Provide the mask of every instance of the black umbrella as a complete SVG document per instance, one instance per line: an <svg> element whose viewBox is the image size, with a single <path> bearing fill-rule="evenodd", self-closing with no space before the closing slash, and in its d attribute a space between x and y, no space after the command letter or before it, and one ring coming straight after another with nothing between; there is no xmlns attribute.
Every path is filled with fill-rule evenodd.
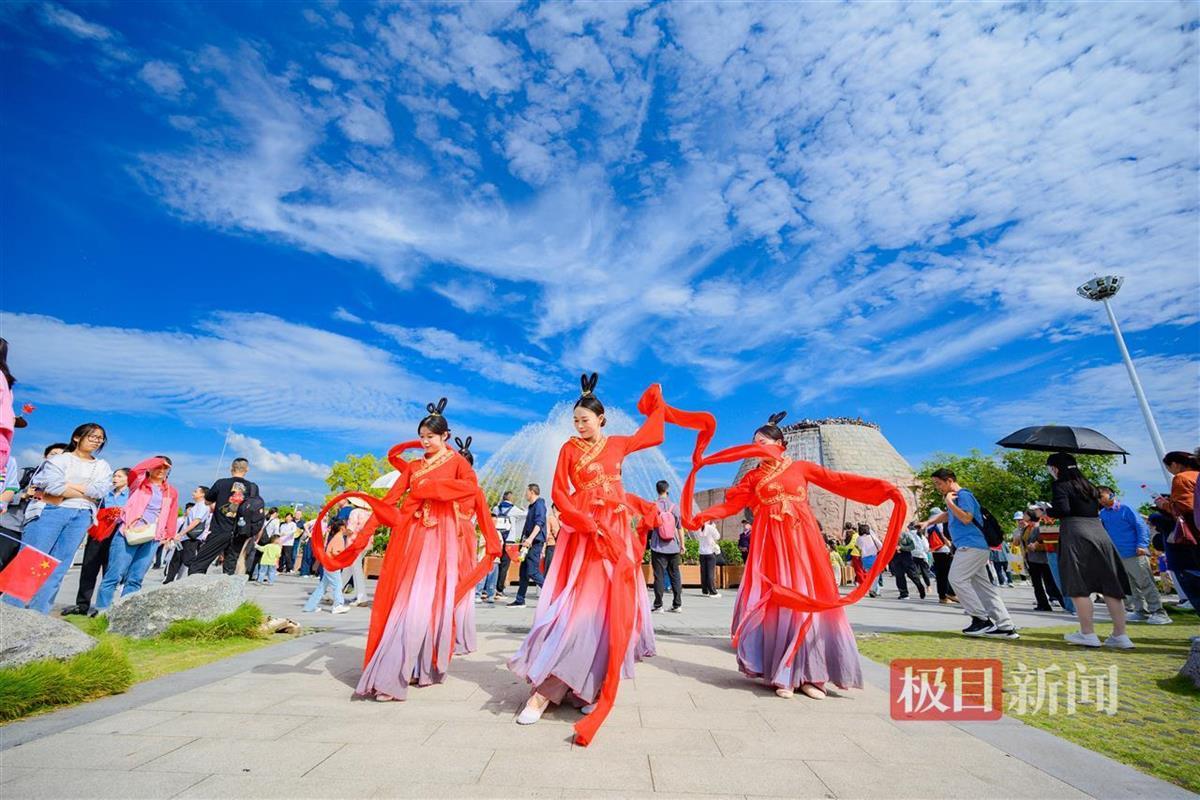
<svg viewBox="0 0 1200 800"><path fill-rule="evenodd" d="M1019 430L1001 439L997 444L1005 448L1053 452L1063 452L1079 454L1117 455L1128 456L1127 451L1102 434L1092 429L1081 427L1048 425L1027 427Z"/></svg>

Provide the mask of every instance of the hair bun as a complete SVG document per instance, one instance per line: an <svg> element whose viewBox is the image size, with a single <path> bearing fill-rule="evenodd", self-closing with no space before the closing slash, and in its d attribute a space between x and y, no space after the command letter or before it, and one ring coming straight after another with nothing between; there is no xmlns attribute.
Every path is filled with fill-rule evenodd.
<svg viewBox="0 0 1200 800"><path fill-rule="evenodd" d="M593 394L598 382L598 374L594 372L589 375L586 373L581 374L581 392L582 396L588 396Z"/></svg>
<svg viewBox="0 0 1200 800"><path fill-rule="evenodd" d="M780 412L773 414L769 417L768 424L776 426L787 416L787 411L780 411Z"/></svg>
<svg viewBox="0 0 1200 800"><path fill-rule="evenodd" d="M442 396L437 403L428 403L426 408L429 415L432 416L442 416L443 413L447 404L447 398Z"/></svg>
<svg viewBox="0 0 1200 800"><path fill-rule="evenodd" d="M473 437L468 436L465 441L458 437L453 438L460 453L465 453L469 452Z"/></svg>

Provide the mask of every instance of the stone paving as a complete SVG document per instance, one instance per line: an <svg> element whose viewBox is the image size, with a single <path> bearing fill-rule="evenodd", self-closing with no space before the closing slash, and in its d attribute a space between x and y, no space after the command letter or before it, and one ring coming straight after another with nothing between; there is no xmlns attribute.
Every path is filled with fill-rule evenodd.
<svg viewBox="0 0 1200 800"><path fill-rule="evenodd" d="M816 702L797 696L786 701L737 673L727 640L685 630L710 628L727 619L733 595L710 601L689 590L684 615L655 615L662 628L658 656L638 666L636 680L623 682L616 708L590 748L571 744L574 709L555 709L533 727L517 727L512 720L529 691L503 665L520 640L529 609L482 608L478 652L454 660L447 683L412 692L404 704L350 699L359 673L368 608L338 616L295 614L311 581L286 577L275 587L253 587L253 597L274 613L285 611L325 630L275 646L136 686L129 693L0 728L0 798L66 797L179 798L435 797L636 798L703 797L896 798L1187 797L1178 789L1013 720L985 724L897 723L888 718L883 667L866 662L869 686ZM930 602L903 611L906 626L961 625L962 616ZM895 623L899 601L873 601L853 614ZM1043 624L1062 624L1057 614Z"/></svg>

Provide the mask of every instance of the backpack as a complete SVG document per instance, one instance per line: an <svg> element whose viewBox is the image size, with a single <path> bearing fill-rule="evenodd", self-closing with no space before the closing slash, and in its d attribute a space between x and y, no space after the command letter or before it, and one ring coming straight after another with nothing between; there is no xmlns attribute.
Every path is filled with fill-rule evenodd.
<svg viewBox="0 0 1200 800"><path fill-rule="evenodd" d="M980 529L989 548L994 548L1003 544L1004 538L1004 532L997 520L987 509L980 505L980 511L983 521L982 525L973 518L972 521L975 526Z"/></svg>
<svg viewBox="0 0 1200 800"><path fill-rule="evenodd" d="M266 513L265 503L260 495L256 493L242 500L238 508L239 526L244 528L243 533L253 536L259 533L265 525Z"/></svg>
<svg viewBox="0 0 1200 800"><path fill-rule="evenodd" d="M673 504L670 504L665 508L658 506L658 516L657 533L660 540L665 541L670 541L674 540L677 532L677 525L675 515L675 508Z"/></svg>

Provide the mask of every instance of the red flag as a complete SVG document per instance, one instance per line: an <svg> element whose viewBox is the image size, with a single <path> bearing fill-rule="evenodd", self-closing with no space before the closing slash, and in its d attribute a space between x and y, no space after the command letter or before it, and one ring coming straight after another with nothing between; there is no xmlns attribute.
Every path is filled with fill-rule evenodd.
<svg viewBox="0 0 1200 800"><path fill-rule="evenodd" d="M56 559L31 547L25 546L18 553L0 573L0 593L9 594L25 602L29 602L45 582L60 562Z"/></svg>
<svg viewBox="0 0 1200 800"><path fill-rule="evenodd" d="M104 541L113 535L118 519L123 511L120 507L106 507L98 511L96 520L87 530L88 536L98 541Z"/></svg>

